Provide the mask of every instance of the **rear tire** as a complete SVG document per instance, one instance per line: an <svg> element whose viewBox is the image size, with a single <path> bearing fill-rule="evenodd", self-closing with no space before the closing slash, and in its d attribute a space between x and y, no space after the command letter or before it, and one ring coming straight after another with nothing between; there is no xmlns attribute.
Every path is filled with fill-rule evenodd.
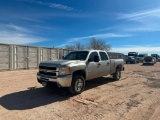
<svg viewBox="0 0 160 120"><path fill-rule="evenodd" d="M121 77L121 70L118 68L117 68L115 73L113 75L113 79L115 80L119 80Z"/></svg>
<svg viewBox="0 0 160 120"><path fill-rule="evenodd" d="M70 87L69 88L69 92L70 90L71 94L75 95L79 94L84 90L85 86L85 82L84 78L80 75L76 75L74 76L73 77L72 82Z"/></svg>

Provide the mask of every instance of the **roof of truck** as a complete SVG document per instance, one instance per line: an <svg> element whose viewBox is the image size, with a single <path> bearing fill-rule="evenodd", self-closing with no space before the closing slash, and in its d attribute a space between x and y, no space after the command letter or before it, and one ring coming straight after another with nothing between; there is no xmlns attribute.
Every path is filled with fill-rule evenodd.
<svg viewBox="0 0 160 120"><path fill-rule="evenodd" d="M78 50L76 51L72 51L72 52L85 51L92 52L96 51L100 51L107 52L104 50Z"/></svg>

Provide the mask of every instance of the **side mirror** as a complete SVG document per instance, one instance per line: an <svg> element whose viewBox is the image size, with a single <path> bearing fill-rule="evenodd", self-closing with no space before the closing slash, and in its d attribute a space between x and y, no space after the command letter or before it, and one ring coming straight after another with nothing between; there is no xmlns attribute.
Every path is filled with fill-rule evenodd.
<svg viewBox="0 0 160 120"><path fill-rule="evenodd" d="M99 57L98 56L94 56L94 62L99 62Z"/></svg>
<svg viewBox="0 0 160 120"><path fill-rule="evenodd" d="M66 58L64 57L66 56L62 56L62 59Z"/></svg>

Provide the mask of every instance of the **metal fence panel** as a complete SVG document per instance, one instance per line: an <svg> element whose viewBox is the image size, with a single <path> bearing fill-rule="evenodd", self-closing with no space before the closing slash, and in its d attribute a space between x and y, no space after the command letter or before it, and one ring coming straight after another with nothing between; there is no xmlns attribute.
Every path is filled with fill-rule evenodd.
<svg viewBox="0 0 160 120"><path fill-rule="evenodd" d="M64 54L63 53L63 49L59 49L59 59L62 59L62 57Z"/></svg>
<svg viewBox="0 0 160 120"><path fill-rule="evenodd" d="M57 59L59 58L58 53L58 49L51 49L50 56L51 61L52 60Z"/></svg>
<svg viewBox="0 0 160 120"><path fill-rule="evenodd" d="M28 60L28 68L34 68L38 67L38 48L36 47L28 47L28 52L27 50L28 54L28 58L27 56Z"/></svg>
<svg viewBox="0 0 160 120"><path fill-rule="evenodd" d="M4 44L0 45L0 70L3 70L10 69L10 46L8 45L2 45Z"/></svg>
<svg viewBox="0 0 160 120"><path fill-rule="evenodd" d="M68 54L69 52L69 50L63 49L63 54L64 56Z"/></svg>
<svg viewBox="0 0 160 120"><path fill-rule="evenodd" d="M15 60L16 62L16 69L20 69L27 68L27 47L23 46L16 46L16 52L15 50L16 54Z"/></svg>
<svg viewBox="0 0 160 120"><path fill-rule="evenodd" d="M50 60L50 49L48 48L42 48L41 51L42 51L41 54L42 58L41 61L46 61Z"/></svg>
<svg viewBox="0 0 160 120"><path fill-rule="evenodd" d="M68 50L68 53L75 51L73 50Z"/></svg>

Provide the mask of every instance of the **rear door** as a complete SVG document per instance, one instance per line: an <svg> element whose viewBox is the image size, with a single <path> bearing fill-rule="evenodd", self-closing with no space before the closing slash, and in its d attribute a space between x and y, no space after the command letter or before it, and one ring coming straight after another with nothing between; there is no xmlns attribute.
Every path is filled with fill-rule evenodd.
<svg viewBox="0 0 160 120"><path fill-rule="evenodd" d="M100 62L100 72L101 76L105 76L109 74L110 74L110 61L106 53L107 52L100 51L99 53L100 55L100 59L101 57L99 64Z"/></svg>

